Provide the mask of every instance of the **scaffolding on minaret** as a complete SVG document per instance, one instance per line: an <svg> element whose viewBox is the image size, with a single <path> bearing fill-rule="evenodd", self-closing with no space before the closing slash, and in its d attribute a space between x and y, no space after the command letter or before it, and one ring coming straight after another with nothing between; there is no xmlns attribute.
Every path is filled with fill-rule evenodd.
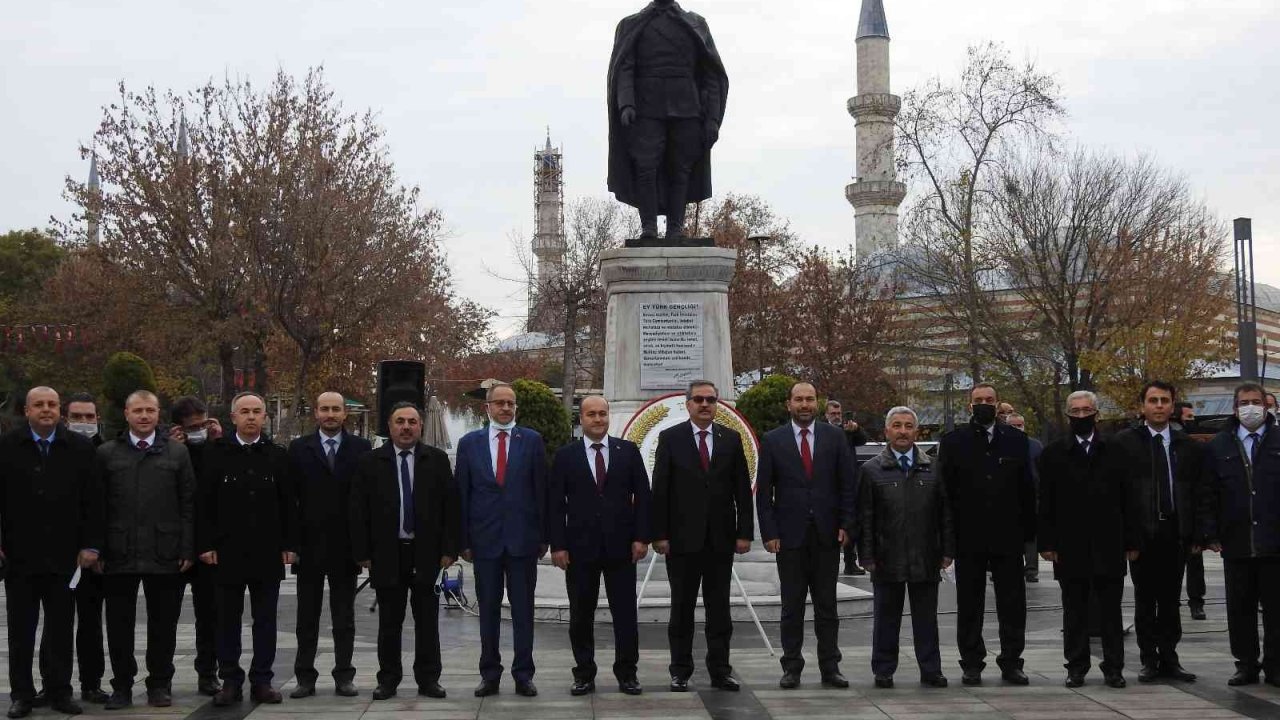
<svg viewBox="0 0 1280 720"><path fill-rule="evenodd" d="M532 249L536 264L536 276L530 280L527 330L554 334L560 327L554 308L544 295L546 289L554 286L555 279L562 271L565 255L563 159L561 148L552 147L549 130L544 147L536 150L534 156L535 228Z"/></svg>

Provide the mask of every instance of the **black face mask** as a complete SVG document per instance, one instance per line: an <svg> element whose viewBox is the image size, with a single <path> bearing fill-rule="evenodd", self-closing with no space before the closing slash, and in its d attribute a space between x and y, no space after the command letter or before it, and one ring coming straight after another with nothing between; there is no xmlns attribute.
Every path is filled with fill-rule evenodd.
<svg viewBox="0 0 1280 720"><path fill-rule="evenodd" d="M1095 430L1097 417L1096 413L1091 415L1082 417L1072 416L1068 416L1070 427L1072 432L1075 436L1087 438L1091 436Z"/></svg>
<svg viewBox="0 0 1280 720"><path fill-rule="evenodd" d="M972 408L972 418L974 423L983 426L989 426L995 421L997 410L996 406L985 404L975 404Z"/></svg>

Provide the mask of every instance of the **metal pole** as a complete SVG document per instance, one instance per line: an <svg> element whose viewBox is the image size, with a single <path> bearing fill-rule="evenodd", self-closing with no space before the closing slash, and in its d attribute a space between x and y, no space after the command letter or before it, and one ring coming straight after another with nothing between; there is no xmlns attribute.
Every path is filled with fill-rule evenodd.
<svg viewBox="0 0 1280 720"><path fill-rule="evenodd" d="M1237 291L1239 363L1241 380L1258 380L1257 332L1256 327L1256 292L1253 268L1251 218L1236 218L1233 223L1236 247L1238 287Z"/></svg>
<svg viewBox="0 0 1280 720"><path fill-rule="evenodd" d="M648 566L642 582L637 594L637 609L639 608L654 568L659 553L651 550L651 554Z"/></svg>
<svg viewBox="0 0 1280 720"><path fill-rule="evenodd" d="M772 645L752 604L748 594L735 568L732 571L732 575L737 585L755 625L771 657L776 657L776 653Z"/></svg>

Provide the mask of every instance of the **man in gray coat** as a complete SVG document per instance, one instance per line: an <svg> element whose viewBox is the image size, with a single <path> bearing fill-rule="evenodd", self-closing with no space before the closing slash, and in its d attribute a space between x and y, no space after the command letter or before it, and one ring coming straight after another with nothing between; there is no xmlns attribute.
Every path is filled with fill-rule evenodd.
<svg viewBox="0 0 1280 720"><path fill-rule="evenodd" d="M187 447L156 431L160 403L154 394L141 389L127 397L125 410L128 432L102 445L97 451L95 470L105 501L107 533L100 571L105 572L106 616L109 653L113 672L112 694L105 706L110 711L132 706L132 688L137 670L134 637L138 588L141 583L146 598L147 630L146 653L148 704L157 708L170 706L177 626L183 594L182 573L194 563L194 510L195 478Z"/></svg>
<svg viewBox="0 0 1280 720"><path fill-rule="evenodd" d="M910 594L915 649L923 686L946 687L948 683L941 670L937 616L939 570L949 568L956 551L952 516L946 489L927 455L914 444L918 434L918 417L911 408L900 406L889 410L884 427L888 445L878 456L861 465L858 482L859 552L864 568L870 572L874 591L874 618L872 663L876 688L891 688L898 662L899 638L904 599Z"/></svg>

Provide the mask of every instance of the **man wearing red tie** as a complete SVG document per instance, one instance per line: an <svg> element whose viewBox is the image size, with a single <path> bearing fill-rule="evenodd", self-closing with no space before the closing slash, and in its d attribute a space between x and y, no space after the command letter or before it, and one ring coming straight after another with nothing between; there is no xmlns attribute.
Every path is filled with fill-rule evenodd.
<svg viewBox="0 0 1280 720"><path fill-rule="evenodd" d="M509 600L513 628L514 654L511 670L517 694L528 697L538 695L533 680L533 607L538 559L546 553L546 460L543 440L537 432L515 424L517 404L514 388L506 383L491 385L486 394L486 408L490 423L486 427L467 434L459 441L456 472L462 507L461 515L463 558L473 563L481 628L480 682L474 693L477 698L497 694L503 669L499 647L502 603L504 587Z"/></svg>
<svg viewBox="0 0 1280 720"><path fill-rule="evenodd" d="M668 632L671 653L670 688L673 692L687 692L694 667L692 653L696 601L700 585L706 617L707 667L713 687L734 692L741 688L728 659L733 627L728 606L734 553L748 553L754 533L750 482L741 437L734 431L714 423L718 398L716 386L707 380L692 381L686 393L686 407L691 419L660 432L653 474L653 530L655 551L665 555L672 601Z"/></svg>

